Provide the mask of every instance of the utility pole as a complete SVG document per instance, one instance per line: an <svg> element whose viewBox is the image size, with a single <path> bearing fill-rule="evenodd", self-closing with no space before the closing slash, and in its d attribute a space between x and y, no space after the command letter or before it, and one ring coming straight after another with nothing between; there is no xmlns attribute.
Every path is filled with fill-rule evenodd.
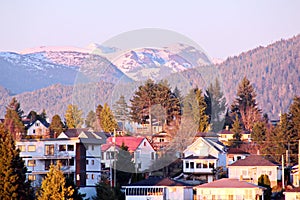
<svg viewBox="0 0 300 200"><path fill-rule="evenodd" d="M282 187L284 190L285 186L285 184L284 175L285 177L284 172L284 155L282 155Z"/></svg>
<svg viewBox="0 0 300 200"><path fill-rule="evenodd" d="M300 164L299 166L300 162L300 139L298 142L298 186L300 186L300 170L299 168Z"/></svg>
<svg viewBox="0 0 300 200"><path fill-rule="evenodd" d="M113 137L114 141L113 145L114 143L114 186L116 189L116 150L115 152L116 148L116 131L114 128L114 139Z"/></svg>

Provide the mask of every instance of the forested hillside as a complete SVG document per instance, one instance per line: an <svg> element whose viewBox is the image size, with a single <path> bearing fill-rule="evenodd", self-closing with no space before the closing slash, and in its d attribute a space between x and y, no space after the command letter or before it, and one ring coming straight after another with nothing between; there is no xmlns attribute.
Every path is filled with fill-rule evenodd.
<svg viewBox="0 0 300 200"><path fill-rule="evenodd" d="M234 98L238 84L245 75L248 78L254 86L256 90L258 103L263 112L268 114L270 118L278 118L278 114L281 112L286 112L295 95L300 95L300 35L299 35L287 40L282 40L265 47L261 47L242 53L238 56L230 57L218 66L221 74L225 94L228 102L231 103Z"/></svg>

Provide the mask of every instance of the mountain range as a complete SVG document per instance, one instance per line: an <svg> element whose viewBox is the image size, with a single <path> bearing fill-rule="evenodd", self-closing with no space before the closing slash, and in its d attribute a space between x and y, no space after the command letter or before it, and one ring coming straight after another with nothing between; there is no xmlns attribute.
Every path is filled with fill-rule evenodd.
<svg viewBox="0 0 300 200"><path fill-rule="evenodd" d="M272 118L278 118L278 113L286 111L294 96L300 94L300 72L300 35L276 42L265 47L259 47L236 56L228 58L224 61L214 65L209 58L200 50L184 44L177 44L164 48L145 48L135 49L114 55L119 49L115 47L105 47L93 44L90 49L68 48L36 48L19 53L7 52L0 52L0 116L4 117L5 107L14 95L19 101L25 113L33 110L40 112L44 107L50 117L56 114L63 116L67 105L71 103L77 103L85 107L85 112L99 104L108 102L111 106L120 95L125 95L127 100L131 97L136 87L149 78L156 80L166 79L174 89L176 85L185 94L191 88L197 86L204 89L217 77L221 83L229 106L235 97L239 81L245 76L250 80L256 90L259 107Z"/></svg>

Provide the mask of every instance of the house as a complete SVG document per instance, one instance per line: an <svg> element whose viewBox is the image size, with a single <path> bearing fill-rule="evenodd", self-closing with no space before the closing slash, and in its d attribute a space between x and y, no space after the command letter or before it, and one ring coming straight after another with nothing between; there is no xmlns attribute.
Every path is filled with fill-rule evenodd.
<svg viewBox="0 0 300 200"><path fill-rule="evenodd" d="M291 173L293 186L298 187L299 187L299 179L300 181L299 177L299 173L298 169L299 165L296 165L292 167Z"/></svg>
<svg viewBox="0 0 300 200"><path fill-rule="evenodd" d="M228 166L228 177L230 178L234 178L244 180L254 184L258 184L258 179L261 175L265 174L268 175L271 183L271 187L277 186L277 180L280 179L280 175L278 172L278 166L275 164L269 161L262 156L260 155L251 155L249 156L248 156L244 159L237 160L237 161L229 165Z"/></svg>
<svg viewBox="0 0 300 200"><path fill-rule="evenodd" d="M128 147L128 151L133 155L133 161L135 164L136 169L142 172L148 169L156 159L156 153L152 146L149 142L147 138L143 137L125 136L121 137L109 137L107 140L106 144L114 144L119 147L123 145L127 146ZM110 147L110 151L105 151L103 154L103 158L110 158L104 162L107 162L105 163L111 162L115 159L106 155L111 152L111 148Z"/></svg>
<svg viewBox="0 0 300 200"><path fill-rule="evenodd" d="M297 187L289 190L287 190L284 192L282 193L285 195L285 199L290 200L299 200L300 198L300 187Z"/></svg>
<svg viewBox="0 0 300 200"><path fill-rule="evenodd" d="M49 133L49 127L50 125L46 120L36 119L35 120L26 125L25 129L27 130L27 136L50 136Z"/></svg>
<svg viewBox="0 0 300 200"><path fill-rule="evenodd" d="M237 161L237 160L244 159L251 154L249 154L249 153L242 150L238 148L230 148L227 150L226 161L226 166L227 166Z"/></svg>
<svg viewBox="0 0 300 200"><path fill-rule="evenodd" d="M115 144L115 147L113 143L107 143L102 145L101 146L101 158L102 169L106 169L112 167L115 157L116 159L116 153L117 155L120 149L120 146L116 145Z"/></svg>
<svg viewBox="0 0 300 200"><path fill-rule="evenodd" d="M200 200L219 199L225 199L229 200L232 199L254 200L259 199L259 196L262 196L266 188L246 182L247 181L241 181L238 179L224 178L208 183L204 184L194 187L196 191L196 199Z"/></svg>
<svg viewBox="0 0 300 200"><path fill-rule="evenodd" d="M196 175L199 179L204 181L209 182L213 181L215 174L215 169L219 167L226 167L226 149L224 145L217 140L206 137L200 137L190 145L184 150L184 158L182 159L183 163L183 174L191 174Z"/></svg>
<svg viewBox="0 0 300 200"><path fill-rule="evenodd" d="M23 139L16 142L17 149L20 149L20 155L23 159L28 169L27 178L32 181L32 187L39 187L43 179L49 170L50 165L59 162L62 164L61 169L65 175L73 178L81 193L86 193L88 198L95 194L95 184L100 181L101 169L101 145L106 139L105 134L95 133L88 131L83 131L74 135L70 134L71 132L62 133L56 138L32 139Z"/></svg>
<svg viewBox="0 0 300 200"><path fill-rule="evenodd" d="M156 151L165 149L169 143L170 143L172 139L170 135L169 135L165 132L159 132L161 133L157 133L152 136L152 143L151 143L153 147Z"/></svg>
<svg viewBox="0 0 300 200"><path fill-rule="evenodd" d="M149 178L123 187L125 190L125 194L126 200L163 200L167 199L178 200L193 200L193 187L185 183L170 179L171 178L165 178L154 176L155 177L150 176Z"/></svg>

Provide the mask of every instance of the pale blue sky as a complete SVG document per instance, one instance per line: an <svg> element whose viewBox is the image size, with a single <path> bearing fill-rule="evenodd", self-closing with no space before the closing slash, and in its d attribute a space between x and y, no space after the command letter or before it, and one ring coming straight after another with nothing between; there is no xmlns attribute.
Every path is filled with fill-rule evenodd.
<svg viewBox="0 0 300 200"><path fill-rule="evenodd" d="M261 45L265 46L282 38L288 38L300 33L300 1L284 1L272 0L264 1L260 0L238 1L221 0L217 1L184 1L154 0L150 1L132 0L122 1L76 0L0 0L0 51L19 51L27 48L41 46L69 46L84 47L93 42L100 44L114 36L127 31L144 28L159 28L172 30L187 36L199 44L211 58L225 58L251 49Z"/></svg>

